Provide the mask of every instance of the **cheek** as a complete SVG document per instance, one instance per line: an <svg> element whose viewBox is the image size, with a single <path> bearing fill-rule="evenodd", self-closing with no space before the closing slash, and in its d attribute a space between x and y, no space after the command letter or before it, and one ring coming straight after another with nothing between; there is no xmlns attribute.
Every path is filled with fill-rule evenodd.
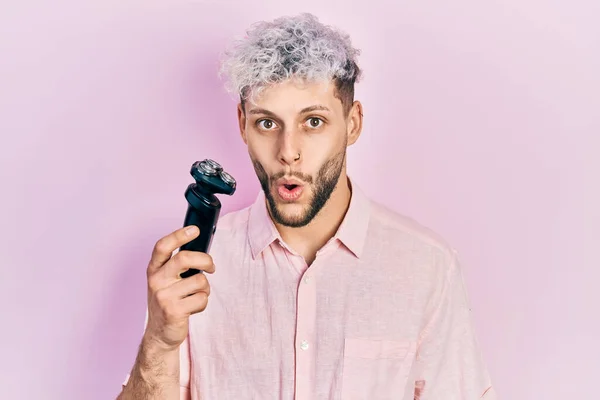
<svg viewBox="0 0 600 400"><path fill-rule="evenodd" d="M264 154L266 154L266 150L268 146L265 145L264 140L260 139L255 135L251 134L247 136L247 143L248 149L251 155L258 159L264 158Z"/></svg>
<svg viewBox="0 0 600 400"><path fill-rule="evenodd" d="M342 136L337 135L334 137L329 137L315 138L315 140L307 141L304 151L306 155L305 161L311 164L312 167L318 167L337 155L344 147L344 140Z"/></svg>
<svg viewBox="0 0 600 400"><path fill-rule="evenodd" d="M274 147L270 145L268 141L263 138L257 139L254 137L250 136L247 145L249 154L253 161L259 162L267 172L272 171L273 165L277 162L276 157L276 152L274 152Z"/></svg>

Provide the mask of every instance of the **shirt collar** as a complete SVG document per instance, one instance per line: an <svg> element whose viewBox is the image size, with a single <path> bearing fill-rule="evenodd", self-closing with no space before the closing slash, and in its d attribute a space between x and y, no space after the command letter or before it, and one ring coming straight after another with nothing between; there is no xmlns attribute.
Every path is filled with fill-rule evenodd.
<svg viewBox="0 0 600 400"><path fill-rule="evenodd" d="M343 244L359 259L363 250L366 238L369 221L370 209L370 202L364 193L355 182L348 178L352 193L349 207L343 220L334 238L339 240ZM264 192L260 190L255 201L250 208L248 238L252 253L254 259L275 240L283 241L272 220L268 211Z"/></svg>

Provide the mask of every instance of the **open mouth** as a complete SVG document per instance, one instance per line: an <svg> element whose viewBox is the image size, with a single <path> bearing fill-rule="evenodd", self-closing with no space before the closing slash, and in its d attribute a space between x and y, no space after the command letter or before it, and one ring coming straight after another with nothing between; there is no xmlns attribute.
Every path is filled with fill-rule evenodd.
<svg viewBox="0 0 600 400"><path fill-rule="evenodd" d="M303 186L296 184L283 184L278 187L278 193L281 199L287 201L293 201L299 198L303 191Z"/></svg>

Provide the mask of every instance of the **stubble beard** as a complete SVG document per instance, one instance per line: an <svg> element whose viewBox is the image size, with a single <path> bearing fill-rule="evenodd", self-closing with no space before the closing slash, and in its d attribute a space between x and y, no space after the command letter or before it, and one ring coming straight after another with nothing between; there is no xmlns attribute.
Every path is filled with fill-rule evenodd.
<svg viewBox="0 0 600 400"><path fill-rule="evenodd" d="M330 198L338 183L343 167L346 155L346 146L344 145L342 150L326 161L319 170L315 179L311 175L307 175L300 172L292 171L288 174L284 171L278 173L270 177L259 162L251 157L252 162L263 191L267 201L270 214L274 221L279 224L288 227L303 227L307 225L316 217L326 204ZM310 186L312 195L309 203L299 215L291 215L284 212L277 202L272 192L273 184L284 176L295 177L302 181L306 186Z"/></svg>

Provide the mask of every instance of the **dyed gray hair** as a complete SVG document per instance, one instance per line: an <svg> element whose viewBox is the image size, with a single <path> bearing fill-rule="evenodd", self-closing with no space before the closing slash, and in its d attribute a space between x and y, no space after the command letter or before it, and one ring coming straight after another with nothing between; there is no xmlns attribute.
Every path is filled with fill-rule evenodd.
<svg viewBox="0 0 600 400"><path fill-rule="evenodd" d="M300 78L305 81L335 81L338 95L348 110L348 101L351 105L354 93L354 83L360 79L362 72L355 61L360 51L352 47L351 40L347 34L323 24L311 13L303 13L296 16L281 17L269 22L263 21L254 24L246 32L246 37L234 41L231 47L224 52L219 75L228 78L226 89L239 95L243 105L246 99L253 100L264 88L291 78Z"/></svg>

